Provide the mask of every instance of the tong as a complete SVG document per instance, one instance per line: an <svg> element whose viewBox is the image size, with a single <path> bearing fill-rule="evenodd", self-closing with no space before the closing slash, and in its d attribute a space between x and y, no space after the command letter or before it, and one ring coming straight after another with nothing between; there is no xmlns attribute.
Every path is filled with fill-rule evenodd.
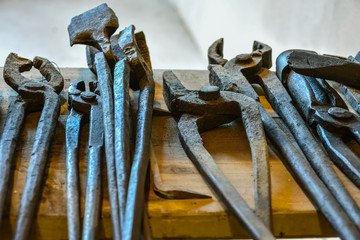
<svg viewBox="0 0 360 240"><path fill-rule="evenodd" d="M269 224L270 213L271 209L270 202L270 192L267 156L267 146L262 124L259 110L253 99L241 94L225 91L220 91L218 87L212 86L203 86L199 91L187 90L170 70L163 73L163 95L168 108L174 116L181 117L178 124L179 136L184 149L189 157L196 166L201 174L215 191L218 196L224 203L229 211L235 216L237 220L243 224L250 236L256 239L274 239L273 235L265 224ZM253 163L257 172L256 192L257 217L233 186L227 179L204 147L200 136L200 132L210 129L222 124L230 122L241 116L247 135L251 149Z"/></svg>
<svg viewBox="0 0 360 240"><path fill-rule="evenodd" d="M7 116L0 143L1 155L1 170L0 179L0 212L2 212L6 194L6 189L9 183L10 168L20 130L23 125L26 113L41 111L41 116L37 128L34 143L26 177L26 181L22 195L14 239L18 240L27 238L31 229L31 225L36 214L37 205L40 198L43 179L51 144L52 139L54 135L58 117L60 112L60 103L58 94L62 91L64 85L63 78L47 58L35 57L33 61L20 57L14 53L10 53L6 60L4 68L4 78L7 84L17 92L18 96L10 105ZM33 66L38 69L47 81L37 81L26 78L20 74L25 71L29 71Z"/></svg>
<svg viewBox="0 0 360 240"><path fill-rule="evenodd" d="M330 73L326 73L318 74L315 66L313 72L311 67L320 64L314 60L310 62L307 71L302 74L296 72L298 67L303 61L307 61L306 58L326 60L323 67L328 69L337 68L341 71L343 67L337 67L332 66L332 62L346 62L340 66L355 66L360 64L349 60L331 56L319 56L315 52L296 50L290 50L283 53L278 58L282 61L278 71L292 96L310 126L316 129L317 134L332 160L356 186L360 188L360 162L359 151L356 153L356 148L352 149L347 146L348 142L353 141L357 142L357 147L359 150L360 136L360 118L355 114L350 112L345 102L335 90L322 77L327 77L327 79L340 81ZM352 72L359 68L351 68ZM287 58L287 65L283 63Z"/></svg>
<svg viewBox="0 0 360 240"><path fill-rule="evenodd" d="M101 209L101 179L102 159L104 143L104 137L101 98L94 82L90 82L90 91L85 91L85 84L83 80L71 83L68 94L68 106L70 110L66 125L67 169L67 207L68 219L69 239L80 239L80 201L79 182L78 157L80 133L81 127L87 120L90 124L89 131L89 153L87 183L83 227L83 239L96 239L96 236Z"/></svg>

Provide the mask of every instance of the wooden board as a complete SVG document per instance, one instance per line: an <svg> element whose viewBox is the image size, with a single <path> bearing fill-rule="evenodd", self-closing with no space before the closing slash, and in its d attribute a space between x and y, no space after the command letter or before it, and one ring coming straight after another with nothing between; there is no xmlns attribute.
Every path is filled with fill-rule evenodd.
<svg viewBox="0 0 360 240"><path fill-rule="evenodd" d="M204 181L181 147L177 134L176 125L176 119L166 116L158 116L153 118L152 145L158 162L162 180L164 184L183 187L213 196L211 199L195 200L166 200L159 197L150 189L148 198L147 209L151 233L154 238L237 238L247 237L240 224L224 210L222 203L218 202L216 196ZM66 79L64 91L61 95L63 104L49 160L47 175L37 216L33 224L31 239L67 239L66 200L65 125L68 112L66 103L67 91L70 82L81 79L86 81L95 79L92 73L86 69L78 69L64 68L60 71ZM280 161L270 148L270 160L272 187L273 227L274 234L279 237L314 237L335 236L334 232L320 213L319 215ZM252 166L248 142L239 120L230 124L202 134L205 146L212 155L221 169L252 208L254 207L254 198ZM27 168L37 124L40 114L34 113L28 115L25 126L20 138L15 159L13 187L9 193L11 200L7 210L7 214L0 227L0 239L10 239L15 230L16 218L25 181ZM102 217L100 223L99 237L103 239L110 239L112 234L106 178L105 161L103 171L104 178L103 187ZM190 70L174 71L187 87L191 89L196 89L208 83L207 71ZM82 131L80 155L81 206L83 211L87 171L87 126ZM2 76L2 68L0 68L0 102L1 106L0 123L3 127L9 100L15 93L4 83ZM154 74L156 81L156 105L166 109L162 96L162 70L155 70ZM347 187L359 204L360 202L360 191L339 172L340 177L345 181ZM24 75L33 78L41 78L37 71L32 71Z"/></svg>

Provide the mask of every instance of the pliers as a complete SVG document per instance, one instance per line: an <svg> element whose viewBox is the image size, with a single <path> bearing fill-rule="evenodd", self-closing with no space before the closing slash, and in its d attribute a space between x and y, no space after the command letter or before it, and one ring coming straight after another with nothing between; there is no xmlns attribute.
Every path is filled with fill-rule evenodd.
<svg viewBox="0 0 360 240"><path fill-rule="evenodd" d="M31 225L36 214L37 205L41 195L41 188L46 165L52 139L54 135L60 110L59 94L62 90L64 85L63 78L59 71L53 66L49 60L39 57L35 57L33 61L20 57L14 53L10 53L6 60L4 68L4 78L6 83L18 93L17 97L10 105L0 143L1 154L0 183L0 210L2 211L4 200L9 181L10 166L15 150L18 137L25 118L25 114L32 112L41 111L41 116L37 128L36 135L28 168L25 185L23 190L14 239L26 239L30 233ZM25 71L29 71L33 66L38 69L47 81L37 81L26 78L20 74Z"/></svg>
<svg viewBox="0 0 360 240"><path fill-rule="evenodd" d="M350 60L332 56L320 56L314 52L297 50L290 50L283 53L279 57L279 66L278 71L287 87L291 95L299 107L309 124L315 128L318 136L326 149L332 160L356 186L360 188L360 158L359 154L360 134L360 118L355 114L350 112L345 102L340 96L322 77L327 77L327 79L340 80L329 72L322 73L317 69L318 61L327 60L321 63L323 68L345 70L342 68L350 68L350 66L355 66L350 72L358 70L360 74L360 64L356 62L350 62ZM303 69L304 61L309 61L306 59L314 59L306 64L307 68L301 75L295 71L299 68ZM351 149L346 144L352 141L358 142L356 147ZM333 62L344 63L339 67L332 66Z"/></svg>
<svg viewBox="0 0 360 240"><path fill-rule="evenodd" d="M212 86L203 86L199 91L187 90L170 70L163 73L163 94L167 106L174 116L181 117L178 124L179 136L184 149L189 157L196 166L201 174L213 188L218 196L224 203L229 211L235 216L237 220L243 224L250 236L256 239L275 239L271 232L262 220L266 221L269 217L269 212L271 208L269 199L271 194L270 193L267 156L267 145L261 121L260 112L254 100L242 94L225 91L220 91L218 87ZM261 203L257 212L261 219L255 214L249 207L233 186L227 179L204 147L199 132L214 128L219 125L233 121L235 118L241 116L251 148L253 163L256 170L255 174L258 174L256 185L261 188L256 188L257 201Z"/></svg>
<svg viewBox="0 0 360 240"><path fill-rule="evenodd" d="M101 98L94 82L89 82L90 91L85 91L85 85L84 81L76 81L71 84L68 93L68 107L70 111L66 125L66 143L67 153L66 157L67 175L67 211L68 219L69 239L80 239L81 230L80 229L80 209L79 174L78 165L79 159L78 155L79 147L79 142L81 126L87 121L90 123L89 132L89 151L88 166L87 185L85 203L85 208L83 226L83 239L96 239L96 236L101 209L101 174L104 143L104 126L103 122Z"/></svg>

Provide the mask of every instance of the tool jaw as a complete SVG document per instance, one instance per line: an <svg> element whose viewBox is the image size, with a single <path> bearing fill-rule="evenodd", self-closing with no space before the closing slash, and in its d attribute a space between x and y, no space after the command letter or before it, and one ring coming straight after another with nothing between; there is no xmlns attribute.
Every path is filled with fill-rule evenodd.
<svg viewBox="0 0 360 240"><path fill-rule="evenodd" d="M71 22L68 27L68 31L70 40L70 46L73 46L75 44L84 44L93 47L99 51L103 52L109 65L112 70L115 64L116 60L111 48L110 37L115 32L119 25L118 20L113 10L104 3L79 15L76 16L71 19ZM89 64L89 57L88 59L88 66ZM94 71L94 68L90 68ZM93 55L96 53L92 53Z"/></svg>
<svg viewBox="0 0 360 240"><path fill-rule="evenodd" d="M355 114L345 109L337 107L330 107L325 105L323 106L320 105L313 107L313 113L309 119L309 124L314 125L319 124L325 129L332 132L341 132L343 136L347 135L349 136L353 135L356 139L359 135L355 132L359 132L360 126L360 118Z"/></svg>
<svg viewBox="0 0 360 240"><path fill-rule="evenodd" d="M93 106L97 105L101 105L101 98L100 98L98 89L96 88L96 84L91 82L89 83L90 89L89 93L85 91L85 82L81 80L72 83L71 84L68 93L68 107L69 109L73 109L78 112L82 114L83 114L89 118L92 107Z"/></svg>
<svg viewBox="0 0 360 240"><path fill-rule="evenodd" d="M225 39L221 38L217 40L208 48L208 60L209 64L214 64L224 66L227 62L228 60L223 57L223 44L224 40Z"/></svg>
<svg viewBox="0 0 360 240"><path fill-rule="evenodd" d="M206 86L197 91L193 90L187 90L170 70L163 73L163 92L164 98L169 110L174 116L179 117L184 113L199 114L201 115L206 114L221 114L241 116L241 112L244 107L249 107L252 105L257 106L256 101L243 94L226 91L221 91L217 86Z"/></svg>
<svg viewBox="0 0 360 240"><path fill-rule="evenodd" d="M113 10L104 3L98 6L83 13L72 18L68 29L70 40L70 45L72 46L75 44L84 44L92 46L103 52L108 57L112 56L110 44L110 36L115 32L119 25L118 20Z"/></svg>
<svg viewBox="0 0 360 240"><path fill-rule="evenodd" d="M28 107L27 111L35 111L41 109L46 100L53 101L58 101L58 94L62 91L64 84L62 76L54 67L49 60L39 57L35 57L33 61L20 57L14 53L10 53L5 63L4 70L4 79L21 97L21 98L27 102ZM28 79L21 75L22 72L31 70L32 66L38 69L42 75L46 80L47 82Z"/></svg>
<svg viewBox="0 0 360 240"><path fill-rule="evenodd" d="M124 29L119 35L118 44L120 48L125 54L131 69L130 78L130 87L134 90L142 89L146 85L151 82L153 82L152 78L151 64L149 67L142 54L137 43L137 39L135 33L135 26L131 25ZM149 58L148 54L148 50L146 46L143 41L142 48L144 53L147 54L147 58Z"/></svg>
<svg viewBox="0 0 360 240"><path fill-rule="evenodd" d="M6 59L3 71L3 76L6 83L17 92L19 85L20 85L32 80L26 78L20 74L23 72L31 70L31 69L33 65L32 61L28 59L20 57L15 53L10 53Z"/></svg>
<svg viewBox="0 0 360 240"><path fill-rule="evenodd" d="M174 115L178 117L182 114L177 111L178 98L185 95L189 93L190 91L185 88L175 74L171 71L165 71L163 74L163 96L166 104L170 112Z"/></svg>
<svg viewBox="0 0 360 240"><path fill-rule="evenodd" d="M233 75L237 75L241 73L245 76L247 76L255 74L261 69L262 65L262 54L259 52L253 52L255 53L245 54L240 54L226 63L224 66L227 71Z"/></svg>
<svg viewBox="0 0 360 240"><path fill-rule="evenodd" d="M264 43L258 41L254 41L253 44L253 53L258 52L262 55L262 67L269 69L272 67L272 48L268 45Z"/></svg>

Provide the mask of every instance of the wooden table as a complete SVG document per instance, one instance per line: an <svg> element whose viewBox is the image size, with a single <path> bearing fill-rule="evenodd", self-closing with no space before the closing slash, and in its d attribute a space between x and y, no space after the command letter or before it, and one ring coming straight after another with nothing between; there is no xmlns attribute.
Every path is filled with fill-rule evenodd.
<svg viewBox="0 0 360 240"><path fill-rule="evenodd" d="M241 226L232 216L227 213L212 191L202 178L181 147L177 134L176 125L176 119L166 116L153 117L152 144L155 156L158 161L162 180L164 184L183 187L212 196L212 199L192 200L168 200L158 197L150 187L147 206L148 219L152 236L156 238L236 238L248 237ZM38 239L67 239L66 197L65 128L68 113L66 101L67 97L67 90L70 82L81 79L87 81L96 79L88 69L61 68L61 72L66 79L64 90L61 94L62 104L61 111L49 161L47 174L37 217L34 221L31 237ZM334 232L323 216L316 211L282 163L269 147L272 187L273 233L279 237L318 237L335 236ZM202 134L204 145L212 155L219 166L250 206L254 207L254 194L252 164L249 149L249 145L239 120L232 123ZM0 239L10 239L15 230L16 218L25 181L27 168L37 124L41 113L30 113L26 119L26 123L18 144L14 167L13 187L9 194L10 202L5 216L0 227ZM100 222L99 237L110 239L112 234L109 203L107 190L105 160L103 170L104 179L103 184L102 218ZM208 76L207 71L192 70L179 70L175 72L187 88L195 89L208 84ZM87 170L87 156L88 126L82 130L80 156L81 203L83 212ZM2 71L0 67L0 100L1 106L0 123L3 127L10 98L17 94L3 82ZM156 105L166 109L162 96L162 70L155 70L156 88ZM360 203L360 191L345 178L343 174L337 171L347 187L358 203ZM42 78L37 71L33 70L23 75L33 78Z"/></svg>

